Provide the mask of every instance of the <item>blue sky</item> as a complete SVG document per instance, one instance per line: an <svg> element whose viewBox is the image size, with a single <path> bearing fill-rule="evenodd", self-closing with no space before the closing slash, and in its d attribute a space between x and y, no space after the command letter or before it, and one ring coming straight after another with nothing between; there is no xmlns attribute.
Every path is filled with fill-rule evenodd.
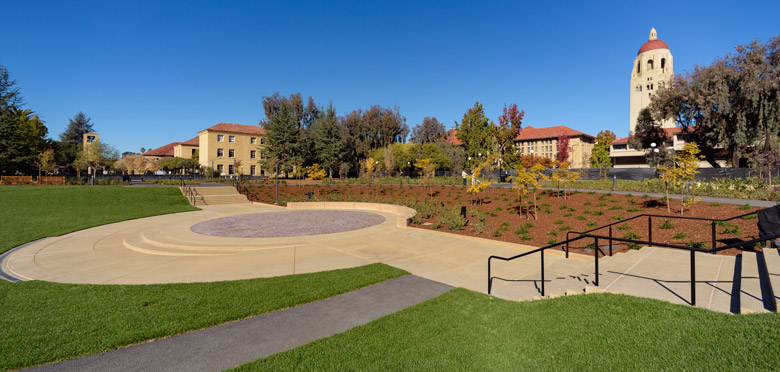
<svg viewBox="0 0 780 372"><path fill-rule="evenodd" d="M0 61L17 81L29 108L39 113L53 138L57 138L73 115L82 110L92 117L101 139L123 151L136 151L194 137L198 131L222 121L256 125L262 117L261 98L278 91L285 95L298 92L324 106L331 100L340 114L374 105L399 106L410 127L433 115L450 128L476 100L482 102L489 117L495 120L505 104L517 103L526 113L523 126L565 125L595 135L600 129L609 129L624 137L628 133L629 82L633 59L653 26L672 49L675 73L693 69L696 64L708 64L740 44L779 35L780 1L704 2L623 1L609 2L431 2L157 1L62 1L0 0L5 37L0 50Z"/></svg>

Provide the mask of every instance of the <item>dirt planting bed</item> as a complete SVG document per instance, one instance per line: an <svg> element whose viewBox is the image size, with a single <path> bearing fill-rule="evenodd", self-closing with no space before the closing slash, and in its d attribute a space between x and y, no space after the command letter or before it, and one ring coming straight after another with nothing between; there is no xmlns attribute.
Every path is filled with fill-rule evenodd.
<svg viewBox="0 0 780 372"><path fill-rule="evenodd" d="M279 200L282 205L289 201L351 201L380 202L406 205L431 216L417 217L410 225L416 228L430 229L539 247L566 240L568 231L584 231L630 218L643 213L670 216L680 216L680 201L672 199L669 213L665 201L639 194L623 195L588 193L574 193L565 198L556 191L539 191L536 195L536 218L521 212L517 191L510 189L491 188L480 194L482 202L477 205L463 187L440 186L429 188L418 186L401 186L313 185L305 186L279 185ZM655 242L711 248L711 226L709 222L656 217L652 221L652 238ZM716 225L717 246L757 237L756 219L753 215ZM760 209L749 205L736 205L698 202L692 207L686 206L684 216L722 219L747 213ZM648 240L648 218L639 218L613 226L612 233L614 237L642 240ZM240 189L250 200L273 204L276 192L272 184L257 186L248 186ZM569 245L572 252L592 254L593 239L582 239ZM447 224L459 214L461 206L466 206L468 217L461 228L458 223ZM638 247L615 242L620 251ZM737 249L719 252L731 255L740 254ZM593 233L608 235L607 228ZM598 245L605 246L608 242L600 240ZM532 195L523 201L533 201Z"/></svg>

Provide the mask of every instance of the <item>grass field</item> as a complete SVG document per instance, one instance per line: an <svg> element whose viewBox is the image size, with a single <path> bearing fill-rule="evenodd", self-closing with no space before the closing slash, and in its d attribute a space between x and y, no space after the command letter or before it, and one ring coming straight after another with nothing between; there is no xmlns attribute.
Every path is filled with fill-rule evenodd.
<svg viewBox="0 0 780 372"><path fill-rule="evenodd" d="M1 186L0 191L0 205L3 211L3 221L0 225L0 253L27 242L50 236L56 236L90 227L121 221L170 213L198 210L190 205L176 187L153 187L133 188L113 186Z"/></svg>
<svg viewBox="0 0 780 372"><path fill-rule="evenodd" d="M737 316L671 304L654 300L611 294L580 295L533 302L509 302L462 289L456 289L431 300L337 335L239 367L236 371L547 371L591 371L725 370L742 371L777 370L780 360L780 316L773 314Z"/></svg>
<svg viewBox="0 0 780 372"><path fill-rule="evenodd" d="M402 275L407 273L380 263L358 268L272 278L210 283L147 285L73 285L38 281L11 283L0 280L0 370L18 368L90 354L130 344L214 325L333 296ZM0 187L0 204L5 212L0 229L0 252L41 237L54 236L98 225L146 216L194 210L176 188L128 188L112 186L102 187L5 187Z"/></svg>

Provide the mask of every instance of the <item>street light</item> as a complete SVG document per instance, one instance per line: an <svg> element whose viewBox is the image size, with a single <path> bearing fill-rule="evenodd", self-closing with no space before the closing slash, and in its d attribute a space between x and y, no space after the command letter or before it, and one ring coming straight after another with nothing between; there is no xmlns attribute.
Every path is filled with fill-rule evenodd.
<svg viewBox="0 0 780 372"><path fill-rule="evenodd" d="M657 166L656 159L656 154L658 151L658 149L656 147L656 143L654 142L653 141L650 145L652 149L653 157L653 167L655 167Z"/></svg>
<svg viewBox="0 0 780 372"><path fill-rule="evenodd" d="M531 166L535 165L534 164L534 150L529 150L531 157Z"/></svg>

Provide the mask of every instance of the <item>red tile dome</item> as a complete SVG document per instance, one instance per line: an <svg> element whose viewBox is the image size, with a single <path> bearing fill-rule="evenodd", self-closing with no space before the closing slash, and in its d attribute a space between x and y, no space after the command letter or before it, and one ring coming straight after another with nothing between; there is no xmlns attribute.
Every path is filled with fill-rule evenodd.
<svg viewBox="0 0 780 372"><path fill-rule="evenodd" d="M645 43L639 50L637 54L638 55L642 53L650 50L661 49L669 49L668 45L663 41L661 40L656 39L654 40L650 40Z"/></svg>

